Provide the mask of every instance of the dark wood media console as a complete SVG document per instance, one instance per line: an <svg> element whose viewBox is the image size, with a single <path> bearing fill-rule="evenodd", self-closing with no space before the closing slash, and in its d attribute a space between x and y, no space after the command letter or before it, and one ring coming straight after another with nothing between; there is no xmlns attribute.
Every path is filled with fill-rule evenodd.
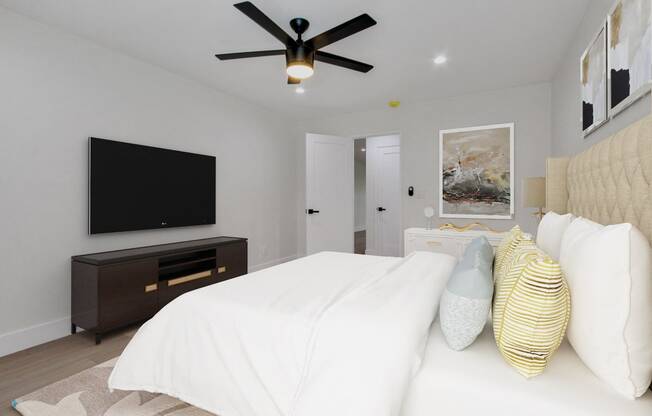
<svg viewBox="0 0 652 416"><path fill-rule="evenodd" d="M243 238L225 237L212 238L114 251L82 255L72 257L71 332L75 334L77 326L94 333L97 345L101 342L103 333L134 323L149 319L168 303L185 292L243 275L247 273L247 240Z"/></svg>

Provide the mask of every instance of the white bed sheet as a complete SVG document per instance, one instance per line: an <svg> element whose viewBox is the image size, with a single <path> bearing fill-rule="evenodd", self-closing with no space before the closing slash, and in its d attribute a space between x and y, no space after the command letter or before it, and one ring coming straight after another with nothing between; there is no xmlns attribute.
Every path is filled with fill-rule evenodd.
<svg viewBox="0 0 652 416"><path fill-rule="evenodd" d="M413 383L403 409L402 416L422 416L445 415L468 416L486 415L571 416L652 416L652 391L635 401L623 397L595 376L582 362L569 344L564 342L554 356L544 373L528 380L522 377L503 360L495 344L491 325L487 326L479 338L466 350L459 352L448 349L437 319L432 327L423 366Z"/></svg>
<svg viewBox="0 0 652 416"><path fill-rule="evenodd" d="M444 254L416 253L404 259L334 253L321 253L188 293L169 304L139 330L119 359L109 381L109 388L166 393L221 416L398 416L411 380L419 369L432 321L438 308L439 299L455 263L455 258Z"/></svg>

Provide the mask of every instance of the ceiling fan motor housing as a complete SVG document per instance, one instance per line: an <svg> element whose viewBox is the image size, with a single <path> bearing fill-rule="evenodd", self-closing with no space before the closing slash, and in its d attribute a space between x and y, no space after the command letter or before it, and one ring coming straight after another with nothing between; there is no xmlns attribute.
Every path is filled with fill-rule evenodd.
<svg viewBox="0 0 652 416"><path fill-rule="evenodd" d="M296 18L295 18L290 21L290 25L294 32L298 34L299 38L301 38L301 35L306 32L309 26L309 21L304 18L298 17Z"/></svg>
<svg viewBox="0 0 652 416"><path fill-rule="evenodd" d="M287 66L298 65L305 65L313 68L315 52L304 44L301 44L295 47L291 47L287 48L286 53L286 62Z"/></svg>

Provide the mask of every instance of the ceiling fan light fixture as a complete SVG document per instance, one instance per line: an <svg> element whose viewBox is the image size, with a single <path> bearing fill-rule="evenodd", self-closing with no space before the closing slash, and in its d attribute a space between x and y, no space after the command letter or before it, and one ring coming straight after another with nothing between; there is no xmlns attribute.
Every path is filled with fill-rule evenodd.
<svg viewBox="0 0 652 416"><path fill-rule="evenodd" d="M314 51L308 48L303 45L299 45L298 47L286 50L286 71L288 76L296 79L303 80L311 77L314 73Z"/></svg>
<svg viewBox="0 0 652 416"><path fill-rule="evenodd" d="M377 23L372 17L365 13L360 15L307 40L301 38L311 24L304 18L298 17L290 20L290 26L297 36L296 40L287 33L250 1L243 1L233 6L252 20L284 45L285 49L216 54L216 58L222 61L238 59L285 55L286 59L287 84L292 85L297 85L314 74L314 60L363 73L369 72L374 66L359 61L322 51L321 49L331 44L369 28Z"/></svg>
<svg viewBox="0 0 652 416"><path fill-rule="evenodd" d="M314 73L313 68L306 63L295 63L288 66L286 72L290 77L302 80L311 77Z"/></svg>

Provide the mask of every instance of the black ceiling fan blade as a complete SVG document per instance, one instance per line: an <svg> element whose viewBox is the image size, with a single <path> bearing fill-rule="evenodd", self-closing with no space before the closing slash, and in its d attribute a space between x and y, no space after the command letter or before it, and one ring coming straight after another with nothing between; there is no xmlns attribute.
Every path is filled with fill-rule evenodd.
<svg viewBox="0 0 652 416"><path fill-rule="evenodd" d="M365 73L369 72L374 67L368 64L343 57L325 52L321 51L315 51L315 60L326 63L346 68Z"/></svg>
<svg viewBox="0 0 652 416"><path fill-rule="evenodd" d="M227 60L247 58L251 58L269 56L284 55L286 51L284 48L280 50L254 51L250 52L231 53L219 54L214 55L219 59L222 60Z"/></svg>
<svg viewBox="0 0 652 416"><path fill-rule="evenodd" d="M290 84L300 84L301 82L301 80L297 78L288 77L288 79L287 83Z"/></svg>
<svg viewBox="0 0 652 416"><path fill-rule="evenodd" d="M377 22L367 14L365 13L316 36L306 42L309 46L315 50L322 48L328 45L366 29L376 24Z"/></svg>
<svg viewBox="0 0 652 416"><path fill-rule="evenodd" d="M252 3L248 1L234 4L235 7L280 41L287 46L296 46L296 41Z"/></svg>

